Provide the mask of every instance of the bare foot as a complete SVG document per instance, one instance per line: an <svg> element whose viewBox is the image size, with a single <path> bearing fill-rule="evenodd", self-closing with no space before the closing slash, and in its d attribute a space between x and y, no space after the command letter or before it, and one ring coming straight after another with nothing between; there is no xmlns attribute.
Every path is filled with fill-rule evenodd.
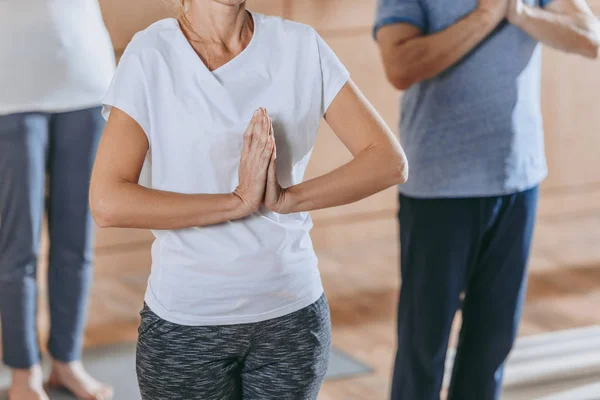
<svg viewBox="0 0 600 400"><path fill-rule="evenodd" d="M113 397L113 388L98 381L88 374L80 361L68 363L62 363L57 361L53 361L53 366L51 375L49 381L49 386L61 387L69 391L80 400L111 400Z"/></svg>
<svg viewBox="0 0 600 400"><path fill-rule="evenodd" d="M49 400L49 399L43 388L43 374L40 366L37 365L29 369L17 369L13 370L11 386L9 390L9 400Z"/></svg>

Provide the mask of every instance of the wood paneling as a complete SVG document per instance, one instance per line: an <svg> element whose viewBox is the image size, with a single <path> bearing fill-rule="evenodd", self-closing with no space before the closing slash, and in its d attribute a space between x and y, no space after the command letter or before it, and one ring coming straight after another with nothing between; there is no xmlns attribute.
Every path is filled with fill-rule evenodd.
<svg viewBox="0 0 600 400"><path fill-rule="evenodd" d="M174 8L170 0L100 0L100 4L103 12L105 23L108 29L112 39L113 45L117 51L122 51L129 42L135 33L147 27L156 21L174 15Z"/></svg>
<svg viewBox="0 0 600 400"><path fill-rule="evenodd" d="M286 0L248 0L247 5L248 9L267 15L275 15L284 17L288 17L288 9Z"/></svg>
<svg viewBox="0 0 600 400"><path fill-rule="evenodd" d="M125 246L134 245L140 243L147 243L153 240L153 236L151 232L147 230L129 229L122 229L114 228L104 229L98 228L97 230L96 237L97 249L109 251L116 248Z"/></svg>
<svg viewBox="0 0 600 400"><path fill-rule="evenodd" d="M336 31L344 31L360 29L363 31L370 31L373 22L376 0L354 0L350 1L346 0L291 0L291 15L294 20L308 24L319 30L323 34L332 33Z"/></svg>
<svg viewBox="0 0 600 400"><path fill-rule="evenodd" d="M542 106L546 136L546 148L550 172L544 187L553 189L562 188L567 189L577 186L600 183L600 160L597 155L600 144L600 60L593 62L580 56L568 55L549 48L544 48L543 57Z"/></svg>

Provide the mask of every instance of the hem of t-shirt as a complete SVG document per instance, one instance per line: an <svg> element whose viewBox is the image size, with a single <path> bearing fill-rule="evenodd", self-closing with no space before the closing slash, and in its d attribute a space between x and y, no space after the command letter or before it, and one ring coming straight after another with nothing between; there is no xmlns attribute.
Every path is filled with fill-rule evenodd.
<svg viewBox="0 0 600 400"><path fill-rule="evenodd" d="M346 70L343 76L330 86L332 88L328 92L328 96L329 100L324 106L324 116L327 112L327 111L335 99L342 89L348 82L350 78L350 73Z"/></svg>
<svg viewBox="0 0 600 400"><path fill-rule="evenodd" d="M410 190L402 185L398 187L401 195L412 198L417 199L462 198L487 197L505 196L526 191L534 188L540 185L547 176L547 170L539 176L539 177L521 185L501 188L474 189L470 188L447 190Z"/></svg>
<svg viewBox="0 0 600 400"><path fill-rule="evenodd" d="M212 326L235 325L256 323L282 317L303 309L311 305L320 299L324 292L323 287L319 280L314 286L309 295L288 305L272 310L263 313L250 315L229 317L199 317L176 313L166 310L154 295L150 289L147 290L144 299L150 310L162 319L171 323L187 326Z"/></svg>
<svg viewBox="0 0 600 400"><path fill-rule="evenodd" d="M414 26L421 29L423 31L425 31L425 27L423 23L415 19L408 17L395 16L391 17L383 18L374 25L372 32L373 37L376 41L376 35L378 30L382 27L386 25L401 23L406 23Z"/></svg>
<svg viewBox="0 0 600 400"><path fill-rule="evenodd" d="M71 103L67 103L55 106L40 103L38 104L34 104L10 106L0 106L0 115L6 115L28 113L36 113L34 112L54 114L62 113L73 112L102 107L101 106L101 100L90 101Z"/></svg>

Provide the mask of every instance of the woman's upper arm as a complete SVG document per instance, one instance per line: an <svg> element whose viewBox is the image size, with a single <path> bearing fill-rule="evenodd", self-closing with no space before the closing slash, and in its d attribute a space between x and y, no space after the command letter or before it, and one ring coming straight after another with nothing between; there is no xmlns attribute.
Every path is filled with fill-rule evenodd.
<svg viewBox="0 0 600 400"><path fill-rule="evenodd" d="M359 90L352 80L348 81L335 98L329 107L325 115L325 119L334 132L353 155L354 156L367 149L373 146L379 145L392 146L396 150L401 151L400 146L394 135L375 109Z"/></svg>
<svg viewBox="0 0 600 400"><path fill-rule="evenodd" d="M149 143L146 135L138 123L126 113L113 106L107 124L100 142L92 177L92 192L95 186L117 182L124 182L137 183L140 175L147 152L149 148Z"/></svg>

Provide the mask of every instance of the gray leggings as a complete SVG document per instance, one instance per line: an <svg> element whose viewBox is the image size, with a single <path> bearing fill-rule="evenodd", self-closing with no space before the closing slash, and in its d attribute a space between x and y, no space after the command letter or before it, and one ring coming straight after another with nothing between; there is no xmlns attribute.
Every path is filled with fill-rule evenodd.
<svg viewBox="0 0 600 400"><path fill-rule="evenodd" d="M162 320L146 306L141 312L142 320L139 330L137 353L137 376L143 400L272 400L312 400L316 399L327 368L331 342L331 330L329 309L325 294L318 301L301 310L282 317L257 323L225 326L182 326Z"/></svg>

